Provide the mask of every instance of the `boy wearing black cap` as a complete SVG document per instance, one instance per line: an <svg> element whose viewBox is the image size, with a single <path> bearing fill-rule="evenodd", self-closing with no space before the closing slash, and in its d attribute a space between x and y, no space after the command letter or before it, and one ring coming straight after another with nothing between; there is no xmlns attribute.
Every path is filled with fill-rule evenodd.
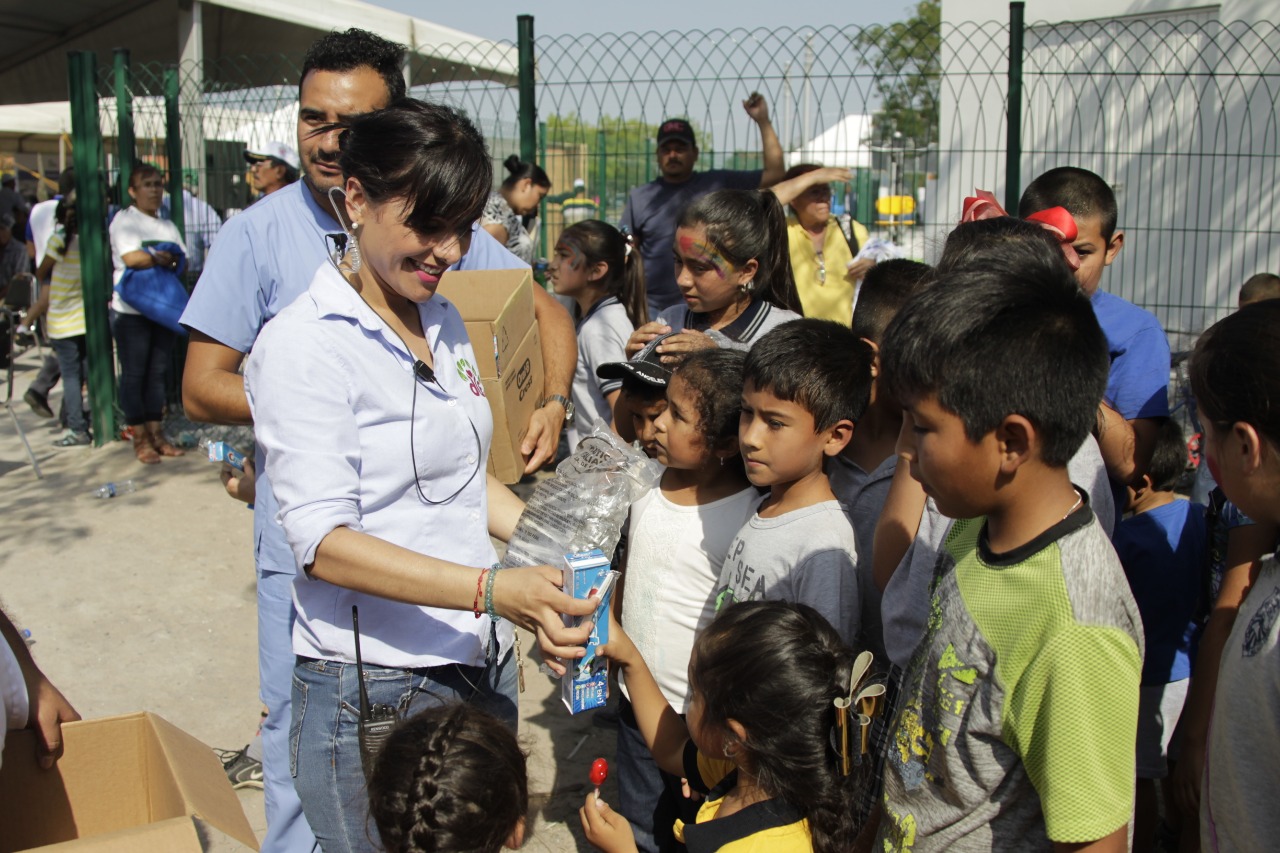
<svg viewBox="0 0 1280 853"><path fill-rule="evenodd" d="M614 409L614 430L626 441L639 441L644 452L651 458L656 458L656 420L667 408L666 391L672 365L663 363L656 346L675 331L660 336L649 343L628 361L603 364L598 367L596 373L599 378L622 380L621 392Z"/></svg>
<svg viewBox="0 0 1280 853"><path fill-rule="evenodd" d="M644 263L650 315L656 317L663 309L683 302L675 282L672 252L677 217L683 208L698 197L719 189L753 189L770 187L781 179L785 171L781 144L771 123L765 98L756 92L743 102L744 109L760 129L764 170L733 171L727 170L693 171L699 153L692 125L685 119L668 119L659 126L657 135L659 178L632 190L622 216L622 226L636 236Z"/></svg>

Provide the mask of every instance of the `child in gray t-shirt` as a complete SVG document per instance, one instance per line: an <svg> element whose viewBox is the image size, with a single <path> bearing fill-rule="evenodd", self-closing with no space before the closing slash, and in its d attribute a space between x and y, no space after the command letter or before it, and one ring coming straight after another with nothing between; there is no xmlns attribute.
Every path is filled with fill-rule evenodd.
<svg viewBox="0 0 1280 853"><path fill-rule="evenodd" d="M808 604L828 619L848 643L856 640L861 626L857 575L858 554L852 524L829 486L825 463L845 448L868 402L871 377L871 348L840 323L807 319L790 322L763 336L747 356L738 440L750 482L771 492L730 545L717 588L717 609L736 601L779 600Z"/></svg>

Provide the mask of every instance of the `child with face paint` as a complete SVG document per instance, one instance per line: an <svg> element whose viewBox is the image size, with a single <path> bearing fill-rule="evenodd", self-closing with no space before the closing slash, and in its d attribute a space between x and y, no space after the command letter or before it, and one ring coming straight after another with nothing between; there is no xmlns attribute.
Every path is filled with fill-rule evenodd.
<svg viewBox="0 0 1280 853"><path fill-rule="evenodd" d="M679 218L673 249L677 284L686 303L663 310L655 322L639 327L627 343L628 357L659 335L672 330L678 331L657 348L665 360L674 361L686 353L715 346L748 350L759 337L778 325L803 316L790 265L785 213L773 193L747 190L723 190L706 195L686 207Z"/></svg>
<svg viewBox="0 0 1280 853"><path fill-rule="evenodd" d="M599 220L587 220L566 228L557 243L548 271L556 294L572 298L576 303L576 328L578 344L578 360L571 394L574 413L569 419L568 440L570 453L598 419L609 425L614 421L613 409L621 389L621 378L598 378L596 370L602 364L623 361L626 342L634 329L647 323L648 313L644 284L643 264L630 236Z"/></svg>

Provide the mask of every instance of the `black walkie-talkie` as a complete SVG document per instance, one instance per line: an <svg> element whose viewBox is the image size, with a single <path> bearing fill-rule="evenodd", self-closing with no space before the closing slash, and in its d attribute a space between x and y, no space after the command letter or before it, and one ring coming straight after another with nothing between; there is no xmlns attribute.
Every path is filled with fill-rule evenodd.
<svg viewBox="0 0 1280 853"><path fill-rule="evenodd" d="M379 753L398 721L396 711L393 706L380 703L371 705L367 693L362 662L358 616L358 606L352 605L353 628L360 698L360 716L358 734L362 768L367 781L371 776Z"/></svg>

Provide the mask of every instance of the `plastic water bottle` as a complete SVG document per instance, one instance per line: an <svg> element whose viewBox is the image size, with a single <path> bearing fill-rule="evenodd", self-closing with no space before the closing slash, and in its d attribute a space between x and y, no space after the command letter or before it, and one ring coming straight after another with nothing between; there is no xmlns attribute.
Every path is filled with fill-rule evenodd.
<svg viewBox="0 0 1280 853"><path fill-rule="evenodd" d="M98 498L107 499L121 495L136 492L136 486L132 480L127 480L119 483L109 482L100 487L93 492L94 497Z"/></svg>

